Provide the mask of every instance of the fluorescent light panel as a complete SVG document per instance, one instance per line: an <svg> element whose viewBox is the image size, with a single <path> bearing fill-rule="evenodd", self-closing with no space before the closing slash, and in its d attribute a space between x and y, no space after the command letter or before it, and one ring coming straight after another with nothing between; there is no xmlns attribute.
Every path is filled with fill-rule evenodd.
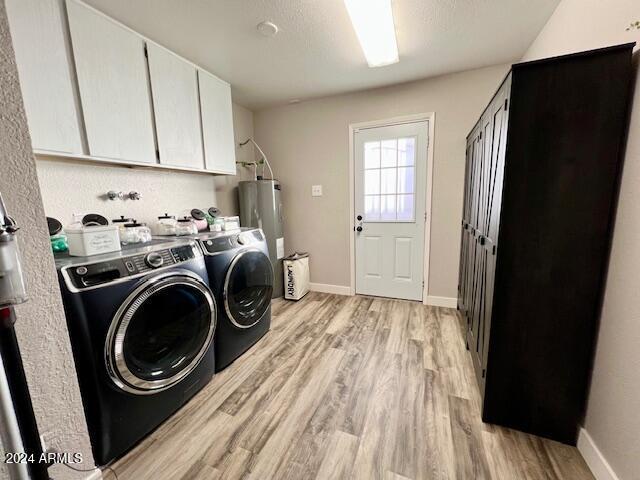
<svg viewBox="0 0 640 480"><path fill-rule="evenodd" d="M391 0L344 0L345 5L365 56L370 67L377 67L392 64L399 61L393 16L391 4Z"/></svg>

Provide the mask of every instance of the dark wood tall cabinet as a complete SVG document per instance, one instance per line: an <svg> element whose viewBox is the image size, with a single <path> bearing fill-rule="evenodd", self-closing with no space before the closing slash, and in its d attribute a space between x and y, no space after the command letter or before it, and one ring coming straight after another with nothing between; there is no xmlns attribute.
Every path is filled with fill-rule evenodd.
<svg viewBox="0 0 640 480"><path fill-rule="evenodd" d="M471 353L482 396L482 420L507 426L574 445L585 408L608 260L628 117L632 72L633 43L576 54L514 65L467 139L465 189L462 228L458 307L466 321L466 344Z"/></svg>

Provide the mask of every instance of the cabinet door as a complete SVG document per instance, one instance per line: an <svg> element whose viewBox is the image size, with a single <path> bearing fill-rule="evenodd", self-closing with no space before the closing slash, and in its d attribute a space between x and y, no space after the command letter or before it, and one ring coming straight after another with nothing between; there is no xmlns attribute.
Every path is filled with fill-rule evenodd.
<svg viewBox="0 0 640 480"><path fill-rule="evenodd" d="M464 191L462 220L460 256L458 292L458 308L462 315L466 318L468 301L467 294L467 272L469 267L468 263L469 233L469 204L471 200L472 192L470 191L471 185L471 175L473 163L473 157L475 138L471 135L467 140L465 168Z"/></svg>
<svg viewBox="0 0 640 480"><path fill-rule="evenodd" d="M484 247L486 240L486 227L488 215L488 207L487 203L491 171L493 117L490 110L485 111L480 122L480 142L478 147L481 151L477 173L477 198L478 202L476 227L473 245L474 253L473 298L473 310L471 311L469 347L477 370L481 369L482 347L482 339L485 321L484 314L486 284L486 252Z"/></svg>
<svg viewBox="0 0 640 480"><path fill-rule="evenodd" d="M71 55L67 45L66 31L64 25L62 0L6 0L6 5L20 79L22 92L33 148L58 152L78 154L83 153L79 114L76 103L70 68Z"/></svg>
<svg viewBox="0 0 640 480"><path fill-rule="evenodd" d="M156 158L147 67L144 52L144 42L140 37L95 11L72 0L67 0L68 17L81 100L90 155L139 162L155 162Z"/></svg>
<svg viewBox="0 0 640 480"><path fill-rule="evenodd" d="M490 192L489 209L488 237L497 248L498 240L499 226L502 201L503 181L505 165L506 150L509 114L508 105L510 97L511 85L511 76L509 76L501 90L499 97L493 105L493 111L495 127L494 130L494 157L492 162L493 168L492 188Z"/></svg>
<svg viewBox="0 0 640 480"><path fill-rule="evenodd" d="M484 372L487 366L491 322L493 310L494 288L497 259L499 225L502 200L503 180L505 164L508 123L508 105L511 83L511 77L509 77L496 97L490 108L493 121L492 136L492 149L490 187L488 191L487 238L484 247L485 262L484 319L479 348L479 358L483 374L483 380L480 385L484 388Z"/></svg>
<svg viewBox="0 0 640 480"><path fill-rule="evenodd" d="M489 192L491 188L492 176L492 167L491 163L493 155L493 150L494 146L493 139L494 122L491 110L487 110L483 118L482 123L483 151L483 162L481 172L480 202L479 206L478 227L479 234L485 236L488 234L489 215Z"/></svg>
<svg viewBox="0 0 640 480"><path fill-rule="evenodd" d="M466 304L466 316L468 329L472 329L472 323L475 298L476 272L476 253L477 247L476 240L480 185L480 180L482 157L482 139L480 126L473 134L473 146L470 179L469 222L467 231L468 239L467 253L466 292L467 299Z"/></svg>
<svg viewBox="0 0 640 480"><path fill-rule="evenodd" d="M197 76L195 67L163 48L149 42L147 46L151 85L160 164L197 168L204 168L200 119Z"/></svg>
<svg viewBox="0 0 640 480"><path fill-rule="evenodd" d="M508 126L505 104L511 84L507 81L496 95L487 109L483 133L485 146L484 151L482 201L483 207L481 234L477 237L475 295L472 326L469 345L481 390L484 388L488 355L490 331L493 308L494 287L497 252L497 233L500 211L507 130Z"/></svg>
<svg viewBox="0 0 640 480"><path fill-rule="evenodd" d="M229 84L199 69L198 75L200 90L201 109L206 169L213 171L236 175L235 141L234 137L231 92Z"/></svg>

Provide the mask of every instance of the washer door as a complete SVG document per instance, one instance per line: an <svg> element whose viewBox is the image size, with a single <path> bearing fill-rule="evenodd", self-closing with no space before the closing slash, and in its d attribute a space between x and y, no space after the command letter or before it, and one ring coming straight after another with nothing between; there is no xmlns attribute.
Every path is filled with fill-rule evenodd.
<svg viewBox="0 0 640 480"><path fill-rule="evenodd" d="M195 369L210 345L215 330L216 320L215 302L208 287L198 276L186 271L174 272L157 276L141 285L130 295L117 312L110 327L105 344L105 354L108 372L115 384L123 390L137 394L151 394L170 388Z"/></svg>
<svg viewBox="0 0 640 480"><path fill-rule="evenodd" d="M273 269L269 257L259 250L249 249L240 253L233 259L226 276L223 292L224 306L229 319L236 327L244 329L254 326L264 314L270 305L273 289Z"/></svg>

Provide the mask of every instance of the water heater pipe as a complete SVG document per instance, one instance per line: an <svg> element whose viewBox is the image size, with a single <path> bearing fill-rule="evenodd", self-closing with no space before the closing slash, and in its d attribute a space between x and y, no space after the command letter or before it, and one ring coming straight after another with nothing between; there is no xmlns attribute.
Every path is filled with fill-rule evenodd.
<svg viewBox="0 0 640 480"><path fill-rule="evenodd" d="M274 177L272 169L266 155L262 150L258 144L250 137L245 141L240 143L239 142L239 146L243 146L250 142L253 144L261 155L270 172L270 179L274 181ZM264 175L264 164L263 166L263 177Z"/></svg>

